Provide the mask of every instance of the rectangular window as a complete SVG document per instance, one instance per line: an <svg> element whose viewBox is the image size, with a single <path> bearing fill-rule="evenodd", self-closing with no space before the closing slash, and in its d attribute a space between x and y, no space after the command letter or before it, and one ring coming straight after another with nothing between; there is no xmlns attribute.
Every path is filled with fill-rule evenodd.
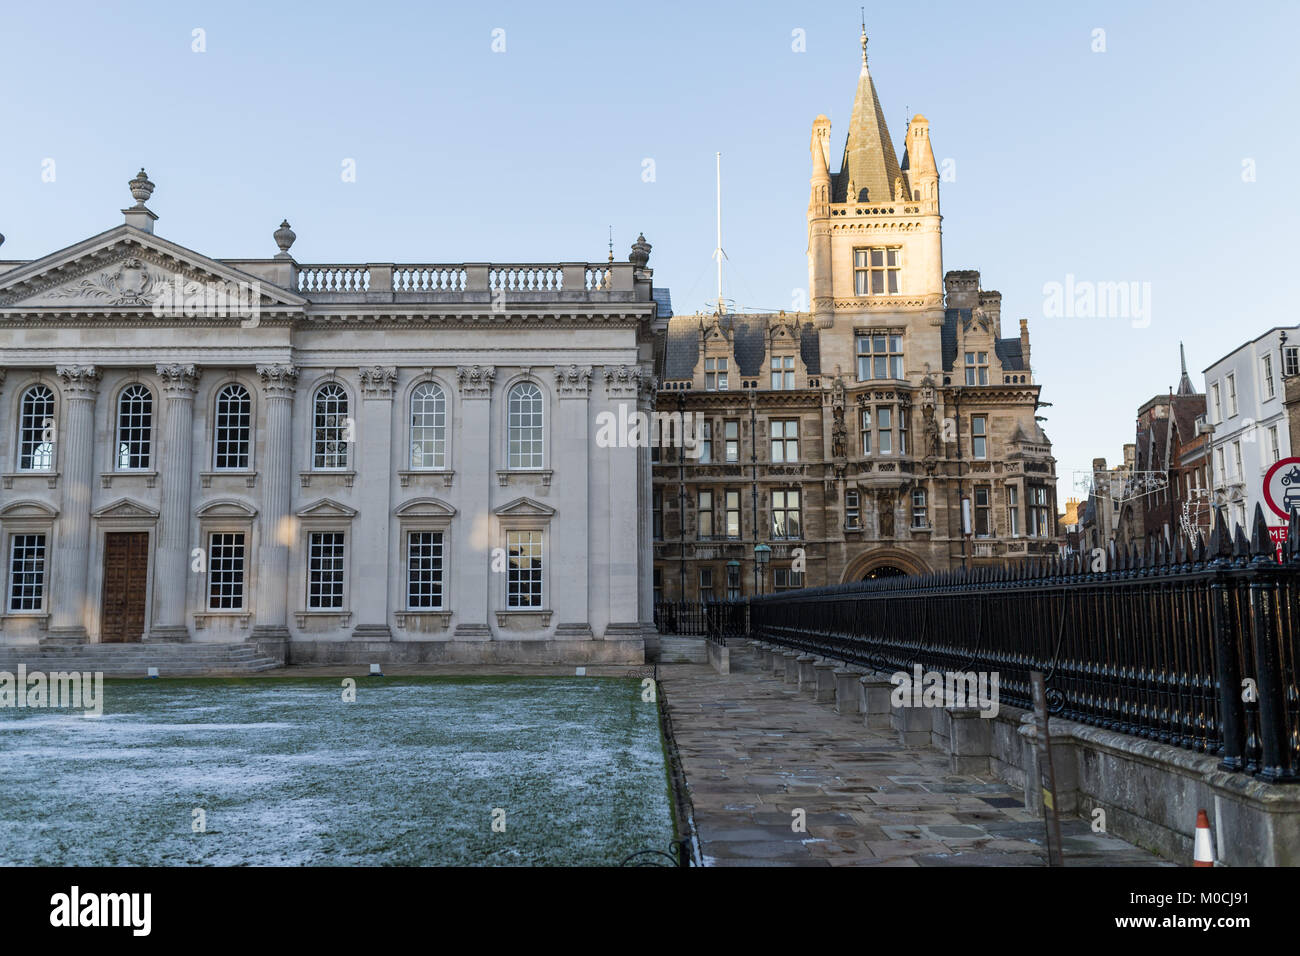
<svg viewBox="0 0 1300 956"><path fill-rule="evenodd" d="M980 385L987 385L989 368L987 352L965 352L965 384L969 386Z"/></svg>
<svg viewBox="0 0 1300 956"><path fill-rule="evenodd" d="M663 602L664 598L663 591L663 573L662 568L657 567L653 569L653 597L656 604Z"/></svg>
<svg viewBox="0 0 1300 956"><path fill-rule="evenodd" d="M705 386L707 391L729 390L728 361L727 357L705 358Z"/></svg>
<svg viewBox="0 0 1300 956"><path fill-rule="evenodd" d="M730 539L740 539L741 532L740 492L736 490L727 490L725 494L726 516L726 537Z"/></svg>
<svg viewBox="0 0 1300 956"><path fill-rule="evenodd" d="M1229 417L1237 416L1238 412L1237 394L1235 384L1235 373L1229 373L1227 377L1229 412Z"/></svg>
<svg viewBox="0 0 1300 956"><path fill-rule="evenodd" d="M434 610L443 608L443 533L434 531L417 531L408 533L407 572L407 609L412 610Z"/></svg>
<svg viewBox="0 0 1300 956"><path fill-rule="evenodd" d="M46 536L42 534L16 534L10 537L8 608L10 612L39 612L43 610L43 602L46 572Z"/></svg>
<svg viewBox="0 0 1300 956"><path fill-rule="evenodd" d="M774 420L770 423L771 431L771 462L776 463L790 463L798 461L798 420Z"/></svg>
<svg viewBox="0 0 1300 956"><path fill-rule="evenodd" d="M652 516L653 536L655 540L663 540L663 497L661 488L654 488L652 495Z"/></svg>
<svg viewBox="0 0 1300 956"><path fill-rule="evenodd" d="M990 490L986 487L975 488L974 496L975 510L975 537L987 537L991 536L990 513Z"/></svg>
<svg viewBox="0 0 1300 956"><path fill-rule="evenodd" d="M854 250L854 270L855 294L859 296L876 295L899 295L900 288L901 247L873 247Z"/></svg>
<svg viewBox="0 0 1300 956"><path fill-rule="evenodd" d="M1223 419L1220 386L1218 383L1214 383L1211 388L1215 419L1215 423L1221 423Z"/></svg>
<svg viewBox="0 0 1300 956"><path fill-rule="evenodd" d="M741 584L740 568L739 564L728 564L726 571L726 590L727 600L731 601L735 601L740 599L742 595Z"/></svg>
<svg viewBox="0 0 1300 956"><path fill-rule="evenodd" d="M905 456L908 452L908 426L909 410L900 407L898 421L898 453Z"/></svg>
<svg viewBox="0 0 1300 956"><path fill-rule="evenodd" d="M912 493L912 527L916 529L928 528L928 518L927 495L925 489L915 489Z"/></svg>
<svg viewBox="0 0 1300 956"><path fill-rule="evenodd" d="M698 437L700 453L696 463L705 464L712 462L712 421L704 421L702 424L701 433Z"/></svg>
<svg viewBox="0 0 1300 956"><path fill-rule="evenodd" d="M1049 522L1048 489L1043 486L1033 486L1028 489L1030 504L1030 535L1043 538L1050 537Z"/></svg>
<svg viewBox="0 0 1300 956"><path fill-rule="evenodd" d="M772 506L773 538L782 539L799 539L801 535L800 508L800 492L796 490L772 491Z"/></svg>
<svg viewBox="0 0 1300 956"><path fill-rule="evenodd" d="M856 334L856 350L858 381L865 381L873 379L902 379L904 375L901 335L884 333L860 333Z"/></svg>
<svg viewBox="0 0 1300 956"><path fill-rule="evenodd" d="M864 408L861 412L861 422L860 433L862 453L864 456L872 454L872 414L870 410Z"/></svg>
<svg viewBox="0 0 1300 956"><path fill-rule="evenodd" d="M344 579L345 536L343 532L314 532L309 535L308 571L308 609L339 609L343 607Z"/></svg>
<svg viewBox="0 0 1300 956"><path fill-rule="evenodd" d="M845 527L849 530L857 530L861 529L860 496L858 490L845 490Z"/></svg>
<svg viewBox="0 0 1300 956"><path fill-rule="evenodd" d="M238 610L243 608L246 567L245 535L241 533L212 533L209 537L208 568L208 610Z"/></svg>
<svg viewBox="0 0 1300 956"><path fill-rule="evenodd" d="M1019 537L1020 533L1019 513L1018 504L1018 488L1013 485L1006 486L1008 517L1008 527L1011 537Z"/></svg>
<svg viewBox="0 0 1300 956"><path fill-rule="evenodd" d="M1280 460L1280 450L1278 428L1275 424L1268 428L1271 463L1275 463Z"/></svg>
<svg viewBox="0 0 1300 956"><path fill-rule="evenodd" d="M789 568L774 568L774 590L790 590L803 588L803 572L793 570Z"/></svg>
<svg viewBox="0 0 1300 956"><path fill-rule="evenodd" d="M1224 450L1223 447L1215 448L1216 465L1216 469L1219 480L1219 484L1222 485L1226 483L1227 476L1225 466Z"/></svg>
<svg viewBox="0 0 1300 956"><path fill-rule="evenodd" d="M738 462L740 453L739 428L739 420L727 420L724 425L725 457L726 462Z"/></svg>
<svg viewBox="0 0 1300 956"><path fill-rule="evenodd" d="M1283 375L1287 377L1294 376L1300 374L1300 347L1294 346L1288 346L1283 349Z"/></svg>
<svg viewBox="0 0 1300 956"><path fill-rule="evenodd" d="M1271 355L1265 355L1262 359L1265 395L1266 399L1272 399L1275 395L1275 387L1273 377L1273 367Z"/></svg>
<svg viewBox="0 0 1300 956"><path fill-rule="evenodd" d="M1233 450L1234 470L1234 476L1241 479L1244 475L1244 470L1242 460L1241 445L1240 441L1234 441L1232 445Z"/></svg>
<svg viewBox="0 0 1300 956"><path fill-rule="evenodd" d="M713 601L717 599L714 590L713 569L708 567L703 567L699 569L699 599L702 601Z"/></svg>
<svg viewBox="0 0 1300 956"><path fill-rule="evenodd" d="M507 593L509 608L542 608L542 566L543 556L541 531L514 531L507 533L508 570Z"/></svg>
<svg viewBox="0 0 1300 956"><path fill-rule="evenodd" d="M795 389L794 355L774 356L770 359L771 378L771 389L776 390L786 390Z"/></svg>
<svg viewBox="0 0 1300 956"><path fill-rule="evenodd" d="M714 536L713 492L709 490L700 490L698 497L698 524L697 535L700 540L707 540Z"/></svg>
<svg viewBox="0 0 1300 956"><path fill-rule="evenodd" d="M893 449L892 412L892 407L882 406L876 408L876 435L879 454L892 454Z"/></svg>
<svg viewBox="0 0 1300 956"><path fill-rule="evenodd" d="M980 415L972 417L972 454L975 459L987 459L987 416Z"/></svg>

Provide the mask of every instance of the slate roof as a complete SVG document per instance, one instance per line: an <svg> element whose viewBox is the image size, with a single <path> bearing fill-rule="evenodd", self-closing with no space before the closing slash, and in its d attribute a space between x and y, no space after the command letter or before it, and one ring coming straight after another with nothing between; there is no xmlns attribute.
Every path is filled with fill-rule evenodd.
<svg viewBox="0 0 1300 956"><path fill-rule="evenodd" d="M953 370L958 353L958 332L959 322L969 322L972 317L972 308L947 308L941 330L941 340L943 371L948 372ZM995 351L1004 369L1010 371L1025 370L1021 341L1018 336L1013 338L1003 338L995 341Z"/></svg>
<svg viewBox="0 0 1300 956"><path fill-rule="evenodd" d="M833 177L831 202L859 201L865 191L865 202L879 203L901 198L894 196L895 182L902 174L873 82L865 62L861 69L840 172ZM859 196L846 197L849 179Z"/></svg>
<svg viewBox="0 0 1300 956"><path fill-rule="evenodd" d="M722 315L719 325L731 334L735 367L739 375L750 378L763 376L766 357L766 342L771 316L759 314L733 314ZM699 356L701 318L697 315L672 316L668 321L662 371L663 380L679 380L692 378ZM807 321L802 328L800 341L801 355L809 374L821 374L819 338L812 323ZM706 329L711 326L712 320L711 316L703 318Z"/></svg>
<svg viewBox="0 0 1300 956"><path fill-rule="evenodd" d="M670 290L667 288L656 287L652 289L652 297L658 307L658 317L662 319L673 317Z"/></svg>

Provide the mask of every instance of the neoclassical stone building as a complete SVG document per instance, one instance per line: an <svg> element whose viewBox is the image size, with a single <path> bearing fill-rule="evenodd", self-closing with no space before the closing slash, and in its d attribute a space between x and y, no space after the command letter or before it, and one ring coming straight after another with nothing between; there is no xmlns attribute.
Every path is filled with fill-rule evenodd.
<svg viewBox="0 0 1300 956"><path fill-rule="evenodd" d="M286 221L274 235L280 254L264 259L215 260L155 235L150 182L141 170L122 225L34 261L0 261L0 481L0 573L3 581L0 644L103 642L248 642L288 660L406 659L640 661L652 619L649 449L597 446L594 423L601 411L650 407L653 300L648 244L639 239L626 263L511 264L301 265L288 252L295 238Z"/></svg>
<svg viewBox="0 0 1300 956"><path fill-rule="evenodd" d="M1037 419L1040 388L1033 376L1027 323L1003 337L1000 293L982 289L977 271L943 271L938 170L925 117L913 117L898 161L867 63L865 34L863 56L842 162L832 172L830 120L817 116L811 136L812 178L807 216L810 312L772 315L727 314L675 316L662 323L657 353L660 411L698 412L705 416L705 454L694 459L665 448L654 471L655 589L661 599L710 600L770 590L989 563L1057 552L1055 458ZM755 547L771 548L767 572L755 574Z"/></svg>

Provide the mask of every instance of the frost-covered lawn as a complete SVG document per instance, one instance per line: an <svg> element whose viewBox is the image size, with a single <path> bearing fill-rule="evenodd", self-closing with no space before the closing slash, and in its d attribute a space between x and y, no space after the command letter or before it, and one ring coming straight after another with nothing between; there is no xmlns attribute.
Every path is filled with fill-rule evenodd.
<svg viewBox="0 0 1300 956"><path fill-rule="evenodd" d="M329 864L616 865L632 851L667 848L672 836L667 777L655 704L642 702L638 680L598 678L362 678L357 679L357 702L343 703L340 678L105 682L102 717L65 711L0 709L0 864L94 865L325 865ZM193 833L194 809L206 812L206 832ZM505 832L492 832L495 808L505 810Z"/></svg>

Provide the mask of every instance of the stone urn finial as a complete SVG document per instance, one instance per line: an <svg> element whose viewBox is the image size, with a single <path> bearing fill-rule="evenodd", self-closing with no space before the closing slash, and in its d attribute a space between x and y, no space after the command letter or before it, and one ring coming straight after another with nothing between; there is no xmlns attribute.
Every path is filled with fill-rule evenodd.
<svg viewBox="0 0 1300 956"><path fill-rule="evenodd" d="M636 242L632 245L632 250L629 256L629 261L638 269L646 268L652 247L646 240L643 233L638 235Z"/></svg>
<svg viewBox="0 0 1300 956"><path fill-rule="evenodd" d="M143 209L145 202L151 197L156 185L148 179L145 171L142 167L137 176L129 181L129 185L132 196L137 201L136 206Z"/></svg>
<svg viewBox="0 0 1300 956"><path fill-rule="evenodd" d="M280 250L279 256L288 257L290 248L296 240L296 234L291 228L286 218L282 222L279 228L273 233L273 237Z"/></svg>

